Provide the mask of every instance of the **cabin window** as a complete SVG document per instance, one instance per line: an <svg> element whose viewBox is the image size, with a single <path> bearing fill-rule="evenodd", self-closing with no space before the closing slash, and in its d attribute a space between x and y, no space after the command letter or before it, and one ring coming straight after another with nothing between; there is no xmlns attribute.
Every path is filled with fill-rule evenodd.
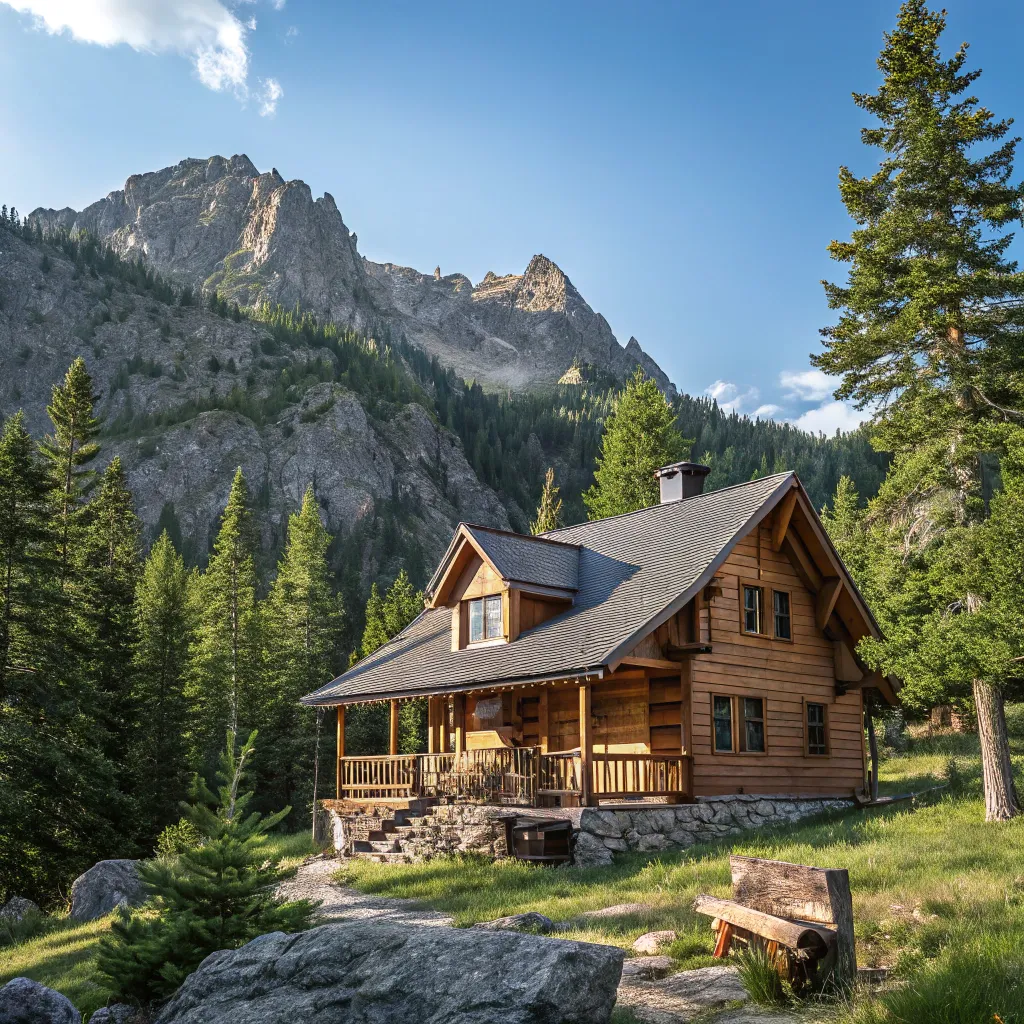
<svg viewBox="0 0 1024 1024"><path fill-rule="evenodd" d="M777 639L792 640L790 594L785 591L774 590L773 595L774 635Z"/></svg>
<svg viewBox="0 0 1024 1024"><path fill-rule="evenodd" d="M743 585L743 628L746 633L758 634L763 632L762 623L763 589L757 586Z"/></svg>
<svg viewBox="0 0 1024 1024"><path fill-rule="evenodd" d="M741 705L742 715L741 750L749 752L765 753L765 745L764 701L760 698L748 697L743 697L738 699Z"/></svg>
<svg viewBox="0 0 1024 1024"><path fill-rule="evenodd" d="M765 702L764 697L713 695L713 750L717 753L766 753Z"/></svg>
<svg viewBox="0 0 1024 1024"><path fill-rule="evenodd" d="M812 755L828 755L826 719L826 706L821 703L806 702L805 707L807 738L807 754Z"/></svg>
<svg viewBox="0 0 1024 1024"><path fill-rule="evenodd" d="M714 749L719 752L731 752L733 748L732 721L732 701L730 697L720 696L713 696L714 737Z"/></svg>
<svg viewBox="0 0 1024 1024"><path fill-rule="evenodd" d="M503 638L504 634L501 595L493 595L486 597L469 601L469 642L474 643L490 640Z"/></svg>

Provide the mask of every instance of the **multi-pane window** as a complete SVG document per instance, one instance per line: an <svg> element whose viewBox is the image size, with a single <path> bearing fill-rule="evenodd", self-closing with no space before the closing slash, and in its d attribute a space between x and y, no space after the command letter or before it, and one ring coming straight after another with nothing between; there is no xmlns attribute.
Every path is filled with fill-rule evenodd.
<svg viewBox="0 0 1024 1024"><path fill-rule="evenodd" d="M714 751L719 752L735 752L764 753L766 749L764 703L763 698L755 697L713 695L713 707Z"/></svg>
<svg viewBox="0 0 1024 1024"><path fill-rule="evenodd" d="M808 702L806 704L807 753L813 755L827 755L826 715L825 704Z"/></svg>
<svg viewBox="0 0 1024 1024"><path fill-rule="evenodd" d="M765 752L764 701L760 698L744 697L740 699L742 716L741 749L748 752Z"/></svg>
<svg viewBox="0 0 1024 1024"><path fill-rule="evenodd" d="M469 601L469 642L474 643L494 639L501 639L504 635L501 594L486 597Z"/></svg>
<svg viewBox="0 0 1024 1024"><path fill-rule="evenodd" d="M743 591L743 619L744 631L748 633L763 633L762 621L763 588L744 584Z"/></svg>
<svg viewBox="0 0 1024 1024"><path fill-rule="evenodd" d="M716 751L725 752L733 752L732 711L732 701L730 697L720 696L713 696L714 743Z"/></svg>
<svg viewBox="0 0 1024 1024"><path fill-rule="evenodd" d="M788 640L792 638L790 602L790 594L785 591L774 590L773 595L774 631L775 638Z"/></svg>

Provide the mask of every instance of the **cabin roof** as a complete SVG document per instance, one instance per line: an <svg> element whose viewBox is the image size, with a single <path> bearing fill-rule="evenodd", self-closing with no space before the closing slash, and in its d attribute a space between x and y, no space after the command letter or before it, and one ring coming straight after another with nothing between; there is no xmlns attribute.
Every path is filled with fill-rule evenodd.
<svg viewBox="0 0 1024 1024"><path fill-rule="evenodd" d="M432 596L442 582L458 549L467 537L471 539L504 581L574 591L579 590L579 546L559 538L533 537L476 525L461 523L451 545L426 589L427 596Z"/></svg>
<svg viewBox="0 0 1024 1024"><path fill-rule="evenodd" d="M709 492L686 499L560 529L537 539L471 526L475 540L516 578L537 582L538 569L523 561L535 558L544 563L544 572L561 573L565 581L574 555L577 567L575 601L565 612L521 634L511 643L451 651L451 611L448 607L427 608L403 632L330 683L302 700L312 706L406 696L596 673L626 655L646 633L670 618L710 581L736 541L751 530L797 482L794 473L784 473ZM451 546L431 584L435 586L452 554Z"/></svg>

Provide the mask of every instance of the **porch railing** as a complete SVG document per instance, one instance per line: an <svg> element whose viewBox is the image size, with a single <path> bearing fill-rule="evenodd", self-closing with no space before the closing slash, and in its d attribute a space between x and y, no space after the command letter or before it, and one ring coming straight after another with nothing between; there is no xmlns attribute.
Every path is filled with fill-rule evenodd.
<svg viewBox="0 0 1024 1024"><path fill-rule="evenodd" d="M514 805L536 805L539 797L579 799L583 794L582 758L579 751L544 753L537 747L517 747L430 754L346 757L340 760L340 798L360 800L425 797ZM590 794L597 800L641 796L682 796L692 795L692 759L686 755L634 754L594 754L590 762Z"/></svg>

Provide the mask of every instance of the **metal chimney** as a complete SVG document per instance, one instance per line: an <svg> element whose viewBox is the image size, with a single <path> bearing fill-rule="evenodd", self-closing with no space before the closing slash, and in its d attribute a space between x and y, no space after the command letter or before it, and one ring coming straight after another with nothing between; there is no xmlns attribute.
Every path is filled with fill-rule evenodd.
<svg viewBox="0 0 1024 1024"><path fill-rule="evenodd" d="M705 478L710 472L710 466L684 461L665 466L655 471L660 487L660 500L662 504L683 500L699 495L703 492Z"/></svg>

